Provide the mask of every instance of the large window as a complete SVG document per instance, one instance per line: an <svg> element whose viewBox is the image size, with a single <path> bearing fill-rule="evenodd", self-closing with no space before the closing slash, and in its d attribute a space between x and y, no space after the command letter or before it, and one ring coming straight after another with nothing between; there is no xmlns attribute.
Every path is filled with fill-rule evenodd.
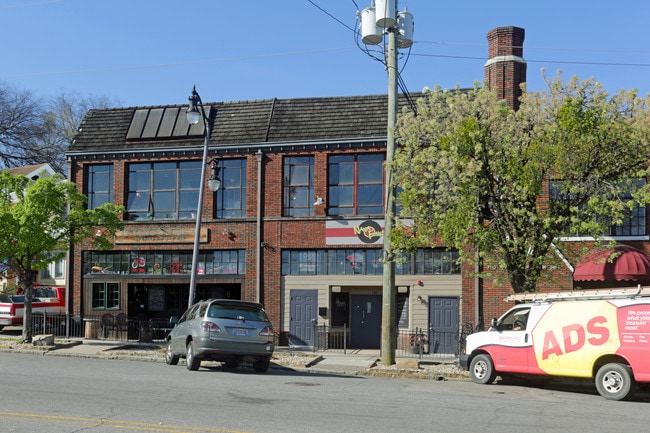
<svg viewBox="0 0 650 433"><path fill-rule="evenodd" d="M190 274L192 264L192 251L84 251L83 256L84 274L120 274L157 275ZM197 274L224 274L241 275L245 274L245 250L216 250L212 251L201 251L198 256Z"/></svg>
<svg viewBox="0 0 650 433"><path fill-rule="evenodd" d="M625 210L625 214L620 224L612 224L610 220L603 220L607 228L603 235L620 237L629 236L644 236L647 234L646 225L646 207L635 203L631 206L626 206ZM549 184L549 195L551 200L568 202L569 196L561 192L564 181L558 180L552 180ZM624 201L633 202L632 192L629 191L620 198ZM646 183L645 179L640 179L635 183L640 187ZM578 237L584 234L575 232L568 235ZM578 216L581 212L582 207L578 207L575 211Z"/></svg>
<svg viewBox="0 0 650 433"><path fill-rule="evenodd" d="M283 216L309 216L313 215L314 211L313 205L314 201L314 156L303 156L301 157L285 157L283 173L284 180L283 191Z"/></svg>
<svg viewBox="0 0 650 433"><path fill-rule="evenodd" d="M221 186L216 195L216 216L219 218L234 218L246 216L246 206L247 168L246 159L226 159L219 160L218 164L220 171Z"/></svg>
<svg viewBox="0 0 650 433"><path fill-rule="evenodd" d="M120 284L116 282L92 282L92 310L116 310L120 309Z"/></svg>
<svg viewBox="0 0 650 433"><path fill-rule="evenodd" d="M382 249L375 249L286 250L282 250L282 275L378 275L383 274ZM395 273L401 275L445 275L460 274L459 254L456 250L437 249L420 249L414 253L404 253L395 264Z"/></svg>
<svg viewBox="0 0 650 433"><path fill-rule="evenodd" d="M134 163L129 166L127 208L126 219L132 220L155 219L195 219L200 183L201 161L184 161L182 162Z"/></svg>
<svg viewBox="0 0 650 433"><path fill-rule="evenodd" d="M330 156L328 167L329 171L328 182L328 215L384 215L384 172L383 168L384 154L372 154L342 155Z"/></svg>
<svg viewBox="0 0 650 433"><path fill-rule="evenodd" d="M92 165L88 167L87 180L87 187L88 209L94 209L105 203L113 203L113 164L103 164L101 165Z"/></svg>

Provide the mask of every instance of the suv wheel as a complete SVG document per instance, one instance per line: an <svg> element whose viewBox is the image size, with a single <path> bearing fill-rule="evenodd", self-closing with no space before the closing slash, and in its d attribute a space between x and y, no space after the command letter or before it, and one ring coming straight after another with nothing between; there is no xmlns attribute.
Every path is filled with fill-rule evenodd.
<svg viewBox="0 0 650 433"><path fill-rule="evenodd" d="M263 373L267 372L270 366L270 357L263 357L265 358L261 358L253 363L253 367L254 371L259 373Z"/></svg>
<svg viewBox="0 0 650 433"><path fill-rule="evenodd" d="M236 369L239 365L240 364L238 360L228 360L223 363L227 369Z"/></svg>
<svg viewBox="0 0 650 433"><path fill-rule="evenodd" d="M201 362L201 360L195 356L194 352L193 343L191 340L187 345L186 364L188 370L194 371L198 370Z"/></svg>
<svg viewBox="0 0 650 433"><path fill-rule="evenodd" d="M171 338L167 343L165 354L165 358L166 364L171 365L177 365L179 361L179 356L173 354L172 347Z"/></svg>

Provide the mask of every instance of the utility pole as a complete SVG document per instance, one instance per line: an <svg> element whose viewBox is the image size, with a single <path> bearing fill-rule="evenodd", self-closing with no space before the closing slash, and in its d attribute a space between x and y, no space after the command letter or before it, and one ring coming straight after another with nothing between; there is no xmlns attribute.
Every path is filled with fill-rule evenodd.
<svg viewBox="0 0 650 433"><path fill-rule="evenodd" d="M386 205L383 238L383 281L381 343L381 365L395 365L396 333L395 323L396 319L395 266L390 234L394 224L395 212L395 188L392 184L392 164L395 151L395 129L397 121L398 99L397 91L398 85L397 56L397 30L395 25L388 30L387 64L388 80L388 108L386 165L385 169L386 179Z"/></svg>
<svg viewBox="0 0 650 433"><path fill-rule="evenodd" d="M397 339L396 316L395 263L391 240L391 232L395 221L396 205L396 190L392 180L392 166L395 150L395 135L398 107L398 48L410 48L413 42L413 17L406 8L403 12L397 12L397 0L373 0L370 7L357 14L360 19L361 41L366 48L360 47L369 55L379 61L367 47L381 44L387 34L387 45L382 53L384 63L388 74L387 143L385 172L386 180L383 243L382 319L381 328L381 364L386 365L395 365L395 354Z"/></svg>

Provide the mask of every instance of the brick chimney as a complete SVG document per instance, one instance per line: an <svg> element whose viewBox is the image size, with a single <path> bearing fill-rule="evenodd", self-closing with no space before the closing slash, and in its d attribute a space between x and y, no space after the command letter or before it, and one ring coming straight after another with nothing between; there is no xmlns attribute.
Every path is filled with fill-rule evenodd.
<svg viewBox="0 0 650 433"><path fill-rule="evenodd" d="M486 84L496 91L500 99L506 100L511 107L515 109L519 108L519 99L522 93L520 85L526 82L526 63L523 57L523 44L525 36L525 29L513 26L495 28L487 33L489 58L484 67Z"/></svg>

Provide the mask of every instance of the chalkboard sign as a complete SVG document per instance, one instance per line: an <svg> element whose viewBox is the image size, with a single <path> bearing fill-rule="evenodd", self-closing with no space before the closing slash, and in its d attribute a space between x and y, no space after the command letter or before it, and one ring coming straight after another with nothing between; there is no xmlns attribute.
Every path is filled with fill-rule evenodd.
<svg viewBox="0 0 650 433"><path fill-rule="evenodd" d="M397 320L398 328L409 328L408 317L409 306L408 299L408 294L400 293L397 296L396 308L397 310Z"/></svg>
<svg viewBox="0 0 650 433"><path fill-rule="evenodd" d="M331 315L330 326L338 327L338 326L342 327L346 323L349 327L349 293L332 293L331 302Z"/></svg>
<svg viewBox="0 0 650 433"><path fill-rule="evenodd" d="M149 291L149 310L154 311L160 311L164 310L164 288L160 287L152 287Z"/></svg>

